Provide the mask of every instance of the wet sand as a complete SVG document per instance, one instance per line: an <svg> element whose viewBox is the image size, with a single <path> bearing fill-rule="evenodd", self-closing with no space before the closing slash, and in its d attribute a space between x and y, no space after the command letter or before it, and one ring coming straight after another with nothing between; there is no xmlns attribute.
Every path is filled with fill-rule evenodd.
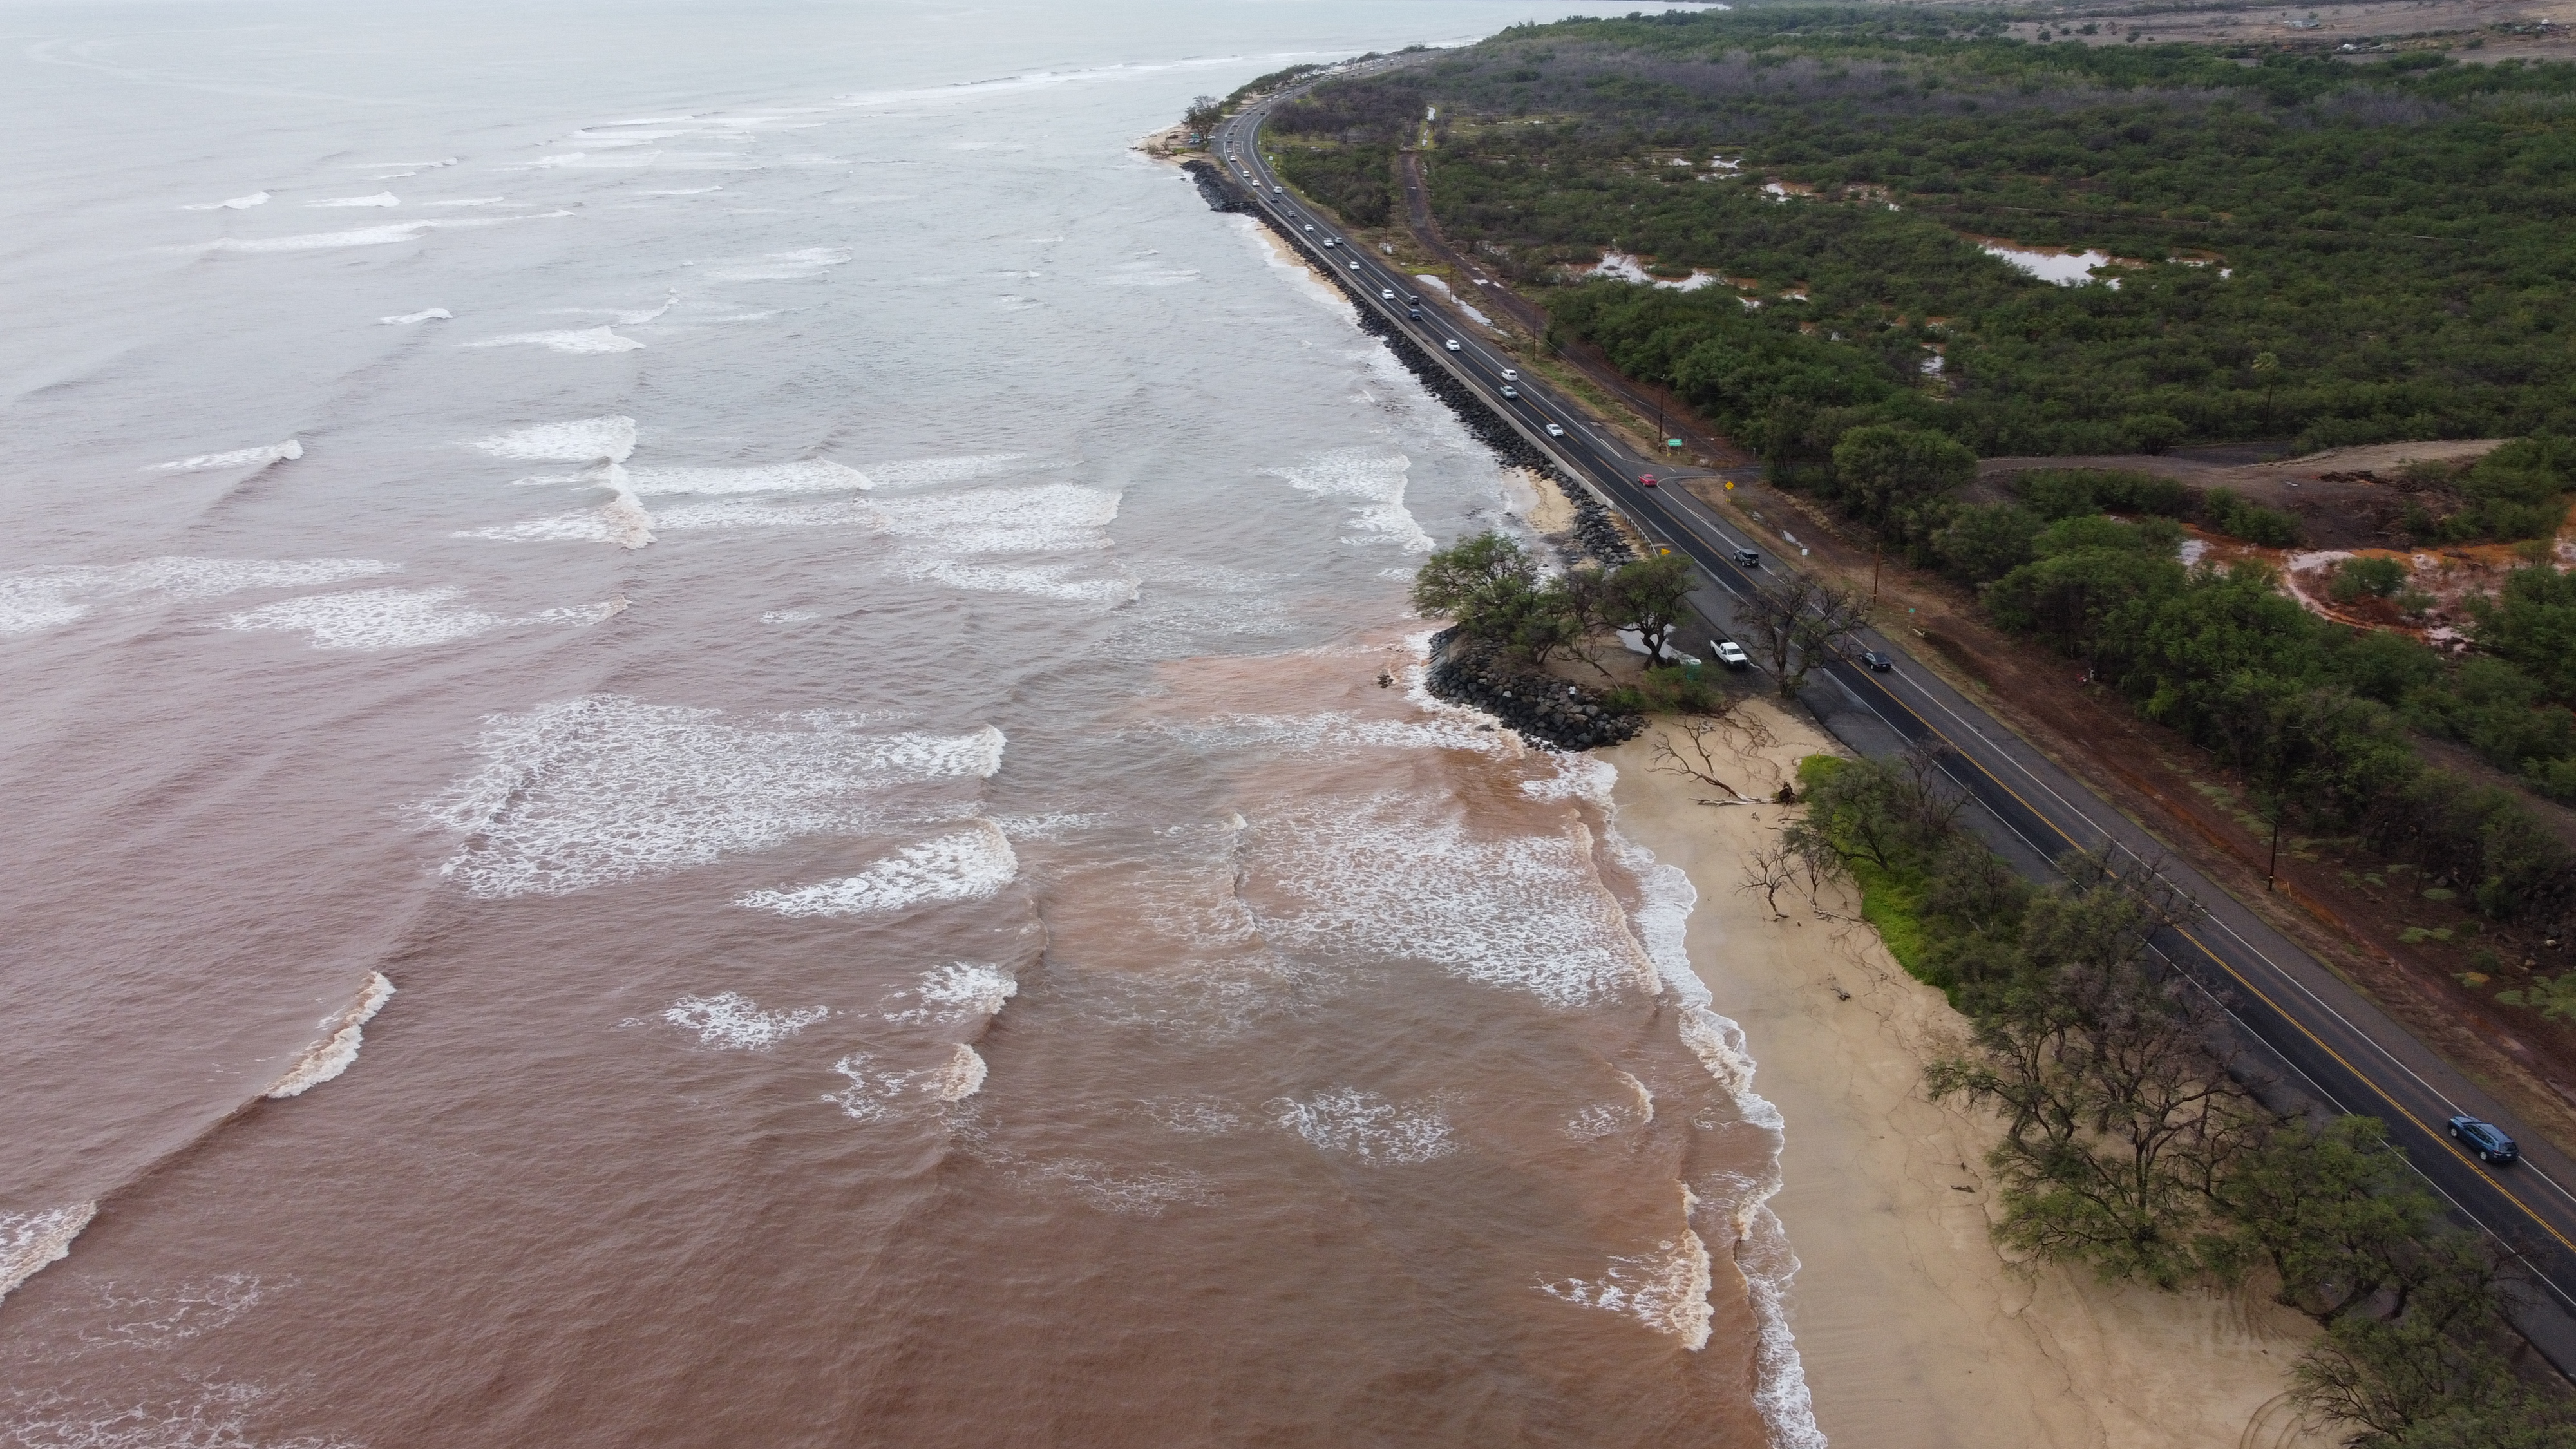
<svg viewBox="0 0 2576 1449"><path fill-rule="evenodd" d="M1755 1085L1786 1117L1785 1186L1772 1202L1802 1263L1793 1287L1792 1322L1821 1428L1834 1444L1906 1449L1952 1446L2135 1449L2323 1446L2332 1440L2299 1430L2283 1399L2288 1367L2310 1334L2307 1320L2255 1291L2225 1298L2101 1284L2081 1272L2010 1264L1991 1243L1983 1155L1996 1133L1992 1121L1926 1101L1918 1085L1924 1063L1967 1030L1937 991L1905 976L1868 927L1819 918L1783 895L1791 920L1775 920L1759 896L1739 892L1741 857L1790 813L1778 806L1714 808L1693 803L1718 792L1653 768L1653 732L1604 754L1620 771L1615 793L1621 832L1689 876L1700 895L1687 932L1690 960L1722 1011L1742 1024L1759 1068ZM1807 719L1755 704L1778 743L1734 758L1747 793L1768 794L1801 756L1834 749Z"/></svg>

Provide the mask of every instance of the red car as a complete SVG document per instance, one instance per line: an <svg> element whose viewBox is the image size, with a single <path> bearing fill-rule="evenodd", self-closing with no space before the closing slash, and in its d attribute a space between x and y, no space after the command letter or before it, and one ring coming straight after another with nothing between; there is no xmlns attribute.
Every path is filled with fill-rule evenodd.
<svg viewBox="0 0 2576 1449"><path fill-rule="evenodd" d="M1641 474L1637 480L1642 487L1652 488L1658 486L1658 481L1654 474Z"/></svg>

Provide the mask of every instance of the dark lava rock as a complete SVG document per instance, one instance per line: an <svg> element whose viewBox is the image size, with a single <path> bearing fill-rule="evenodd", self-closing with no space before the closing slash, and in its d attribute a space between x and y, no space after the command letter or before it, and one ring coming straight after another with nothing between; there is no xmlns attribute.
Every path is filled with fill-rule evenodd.
<svg viewBox="0 0 2576 1449"><path fill-rule="evenodd" d="M1193 159L1182 163L1182 168L1191 175L1201 195L1212 210L1225 213L1252 213L1256 208L1230 176L1209 160Z"/></svg>
<svg viewBox="0 0 2576 1449"><path fill-rule="evenodd" d="M1577 751L1624 742L1644 731L1644 716L1616 711L1600 697L1461 642L1454 627L1433 637L1425 684L1435 697L1492 713L1532 743L1552 750Z"/></svg>
<svg viewBox="0 0 2576 1449"><path fill-rule="evenodd" d="M1635 560L1635 551L1613 523L1611 511L1587 490L1576 486L1567 486L1565 490L1573 504L1576 519L1571 531L1582 553L1609 568Z"/></svg>

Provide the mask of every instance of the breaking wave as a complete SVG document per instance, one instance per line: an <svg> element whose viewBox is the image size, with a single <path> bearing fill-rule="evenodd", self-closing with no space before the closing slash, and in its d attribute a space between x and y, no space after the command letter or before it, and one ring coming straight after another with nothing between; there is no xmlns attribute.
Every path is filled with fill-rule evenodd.
<svg viewBox="0 0 2576 1449"><path fill-rule="evenodd" d="M357 997L346 1008L317 1024L324 1035L262 1095L270 1099L288 1099L341 1075L357 1058L363 1041L363 1027L395 993L395 987L382 972L372 972Z"/></svg>
<svg viewBox="0 0 2576 1449"><path fill-rule="evenodd" d="M1651 1253L1611 1257L1600 1278L1540 1281L1539 1289L1553 1298L1630 1317L1651 1329L1672 1336L1694 1352L1707 1344L1714 1314L1710 1296L1713 1285L1711 1257L1702 1239L1687 1226L1696 1199L1685 1185L1682 1189L1684 1226L1674 1237L1658 1241Z"/></svg>
<svg viewBox="0 0 2576 1449"><path fill-rule="evenodd" d="M97 1214L95 1202L60 1208L17 1213L0 1212L0 1299L17 1288L41 1269L66 1256L72 1242Z"/></svg>
<svg viewBox="0 0 2576 1449"><path fill-rule="evenodd" d="M177 472L256 466L278 461L300 459L304 453L299 440L290 438L280 443L197 456L151 466L144 471Z"/></svg>

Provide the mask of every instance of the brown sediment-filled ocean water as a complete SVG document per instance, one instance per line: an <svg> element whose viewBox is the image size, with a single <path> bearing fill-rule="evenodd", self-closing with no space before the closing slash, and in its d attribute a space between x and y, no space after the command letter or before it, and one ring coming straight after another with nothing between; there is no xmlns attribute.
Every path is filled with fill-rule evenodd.
<svg viewBox="0 0 2576 1449"><path fill-rule="evenodd" d="M0 882L0 1444L33 1446L1314 1444L1817 1445L1782 1301L1795 1262L1769 1210L1782 1127L1680 953L1690 885L1618 836L1605 765L1545 753L1421 694L1405 583L1433 542L1505 522L1503 469L1315 281L1129 146L1193 96L1296 61L1471 38L1521 16L1487 0L1387 4L632 7L14 6L5 365L9 461L0 495L0 772L13 850Z"/></svg>

